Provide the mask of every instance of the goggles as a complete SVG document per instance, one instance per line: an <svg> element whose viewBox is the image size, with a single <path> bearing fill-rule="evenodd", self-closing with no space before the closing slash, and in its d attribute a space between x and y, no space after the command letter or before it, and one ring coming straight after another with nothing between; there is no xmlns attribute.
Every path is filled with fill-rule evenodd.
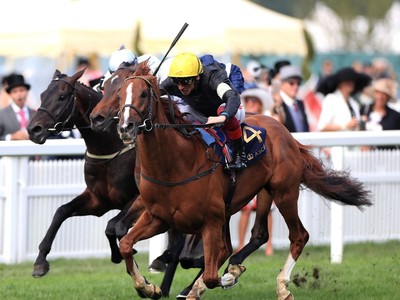
<svg viewBox="0 0 400 300"><path fill-rule="evenodd" d="M193 83L195 79L195 77L187 77L183 78L177 77L173 77L172 80L175 85L179 85L180 84L186 86L187 86Z"/></svg>

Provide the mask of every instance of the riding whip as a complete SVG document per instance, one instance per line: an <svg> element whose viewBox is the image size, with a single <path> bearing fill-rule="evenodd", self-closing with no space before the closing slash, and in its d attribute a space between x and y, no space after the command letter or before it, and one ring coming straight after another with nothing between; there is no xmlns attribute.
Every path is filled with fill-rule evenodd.
<svg viewBox="0 0 400 300"><path fill-rule="evenodd" d="M154 72L153 75L155 76L159 70L162 64L168 55L171 50L175 45L186 29L186 28L190 25L185 22L183 26L171 44L167 52L161 61L157 68Z"/></svg>

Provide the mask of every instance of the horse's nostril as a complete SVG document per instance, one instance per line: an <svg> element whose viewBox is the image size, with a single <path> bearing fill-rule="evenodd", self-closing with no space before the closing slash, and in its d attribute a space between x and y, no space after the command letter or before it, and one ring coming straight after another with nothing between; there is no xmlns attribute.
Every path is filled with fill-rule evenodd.
<svg viewBox="0 0 400 300"><path fill-rule="evenodd" d="M90 117L92 124L100 124L104 123L105 119L105 117L101 115L94 115Z"/></svg>
<svg viewBox="0 0 400 300"><path fill-rule="evenodd" d="M43 133L43 127L39 125L37 125L33 127L28 130L28 131L30 134L39 135Z"/></svg>

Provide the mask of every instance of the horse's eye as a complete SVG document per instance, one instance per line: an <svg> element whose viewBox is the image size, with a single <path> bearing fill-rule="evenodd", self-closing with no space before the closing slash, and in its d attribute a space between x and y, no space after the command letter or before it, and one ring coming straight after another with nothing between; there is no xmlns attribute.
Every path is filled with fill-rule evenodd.
<svg viewBox="0 0 400 300"><path fill-rule="evenodd" d="M59 100L65 100L66 99L66 95L62 94L61 96L60 94Z"/></svg>
<svg viewBox="0 0 400 300"><path fill-rule="evenodd" d="M139 96L142 98L146 98L148 94L147 91L142 91L141 95Z"/></svg>

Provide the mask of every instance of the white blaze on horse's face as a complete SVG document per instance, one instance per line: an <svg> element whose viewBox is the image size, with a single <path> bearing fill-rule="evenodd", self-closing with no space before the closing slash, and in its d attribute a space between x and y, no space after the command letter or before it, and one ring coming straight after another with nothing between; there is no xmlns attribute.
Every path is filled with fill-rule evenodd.
<svg viewBox="0 0 400 300"><path fill-rule="evenodd" d="M132 91L133 83L131 83L127 86L126 90L126 94L125 105L131 105L132 103ZM124 107L124 111L123 114L124 120L122 126L123 127L127 127L128 125L128 121L129 117L130 109L129 107Z"/></svg>
<svg viewBox="0 0 400 300"><path fill-rule="evenodd" d="M120 77L117 75L116 75L112 77L111 79L111 83L112 85L114 81Z"/></svg>

